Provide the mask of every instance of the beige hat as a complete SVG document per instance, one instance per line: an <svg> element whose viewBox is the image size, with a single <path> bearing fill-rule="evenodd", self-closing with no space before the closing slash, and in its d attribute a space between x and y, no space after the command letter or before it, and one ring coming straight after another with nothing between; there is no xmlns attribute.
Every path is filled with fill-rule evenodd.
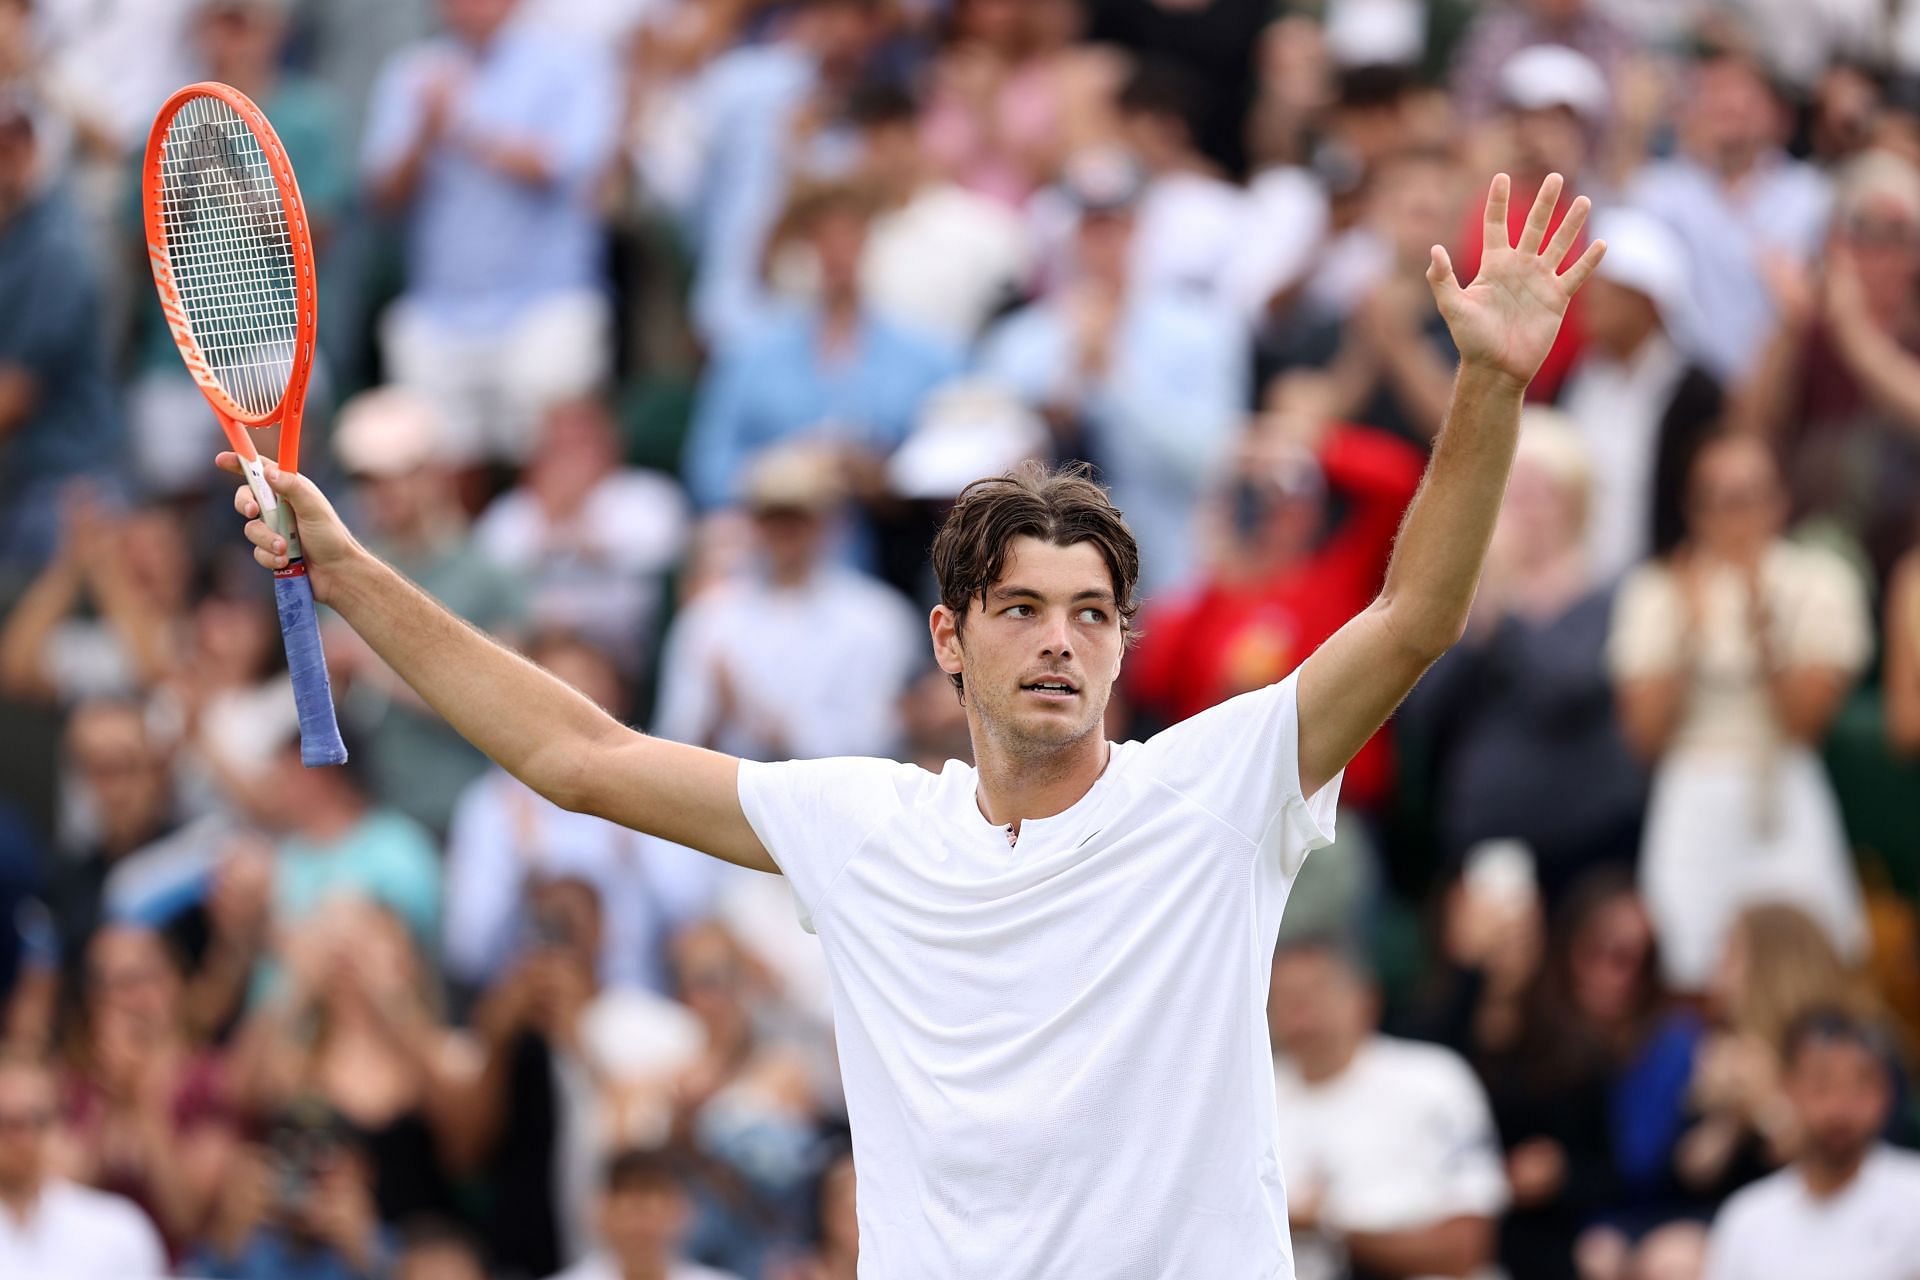
<svg viewBox="0 0 1920 1280"><path fill-rule="evenodd" d="M384 387L363 392L342 407L333 434L333 450L341 465L353 474L380 477L393 477L413 472L431 461L446 436L441 418L433 403L416 394L398 387Z"/></svg>
<svg viewBox="0 0 1920 1280"><path fill-rule="evenodd" d="M772 446L761 452L750 463L743 488L746 505L753 510L796 510L818 512L836 507L846 495L841 458L830 446L818 441L798 441Z"/></svg>

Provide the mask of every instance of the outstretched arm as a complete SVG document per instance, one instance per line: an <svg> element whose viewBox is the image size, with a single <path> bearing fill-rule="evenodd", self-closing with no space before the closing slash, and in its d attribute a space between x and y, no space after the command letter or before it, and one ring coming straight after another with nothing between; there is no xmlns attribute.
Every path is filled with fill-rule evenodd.
<svg viewBox="0 0 1920 1280"><path fill-rule="evenodd" d="M1507 482L1517 436L1523 393L1553 344L1570 299L1597 265L1605 244L1595 241L1563 275L1555 275L1584 225L1590 202L1577 198L1551 242L1541 246L1563 182L1554 174L1541 187L1517 247L1508 242L1507 219L1510 180L1497 175L1487 200L1482 264L1470 287L1459 286L1444 248L1435 245L1427 278L1461 356L1446 418L1422 484L1406 517L1379 597L1303 663L1299 682L1301 783L1308 795L1329 781L1388 717L1431 663L1461 636Z"/></svg>
<svg viewBox="0 0 1920 1280"><path fill-rule="evenodd" d="M460 734L533 790L565 808L587 813L768 873L779 870L748 823L737 799L737 759L629 730L564 682L459 619L355 541L322 493L305 476L284 474L268 463L268 482L293 508L315 598L333 607L392 669ZM261 521L251 492L242 486L234 500L260 564L283 568L285 543ZM219 465L238 475L238 460L223 452Z"/></svg>

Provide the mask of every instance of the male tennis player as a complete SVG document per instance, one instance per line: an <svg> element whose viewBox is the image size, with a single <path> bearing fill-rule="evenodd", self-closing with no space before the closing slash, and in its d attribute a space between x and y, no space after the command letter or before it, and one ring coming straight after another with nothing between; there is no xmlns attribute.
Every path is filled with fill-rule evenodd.
<svg viewBox="0 0 1920 1280"><path fill-rule="evenodd" d="M272 483L295 509L314 588L449 722L502 766L550 799L765 872L784 872L827 957L857 1164L862 1276L891 1280L1267 1280L1292 1274L1264 1006L1271 953L1287 891L1306 853L1330 840L1341 769L1463 627L1514 452L1523 390L1552 344L1569 301L1604 251L1597 242L1558 277L1587 213L1581 198L1542 251L1561 178L1544 184L1516 249L1507 237L1508 178L1492 184L1479 277L1463 290L1439 247L1427 276L1462 357L1447 420L1378 599L1279 684L1235 698L1142 743L1108 743L1101 722L1124 653L1139 556L1120 515L1085 478L1034 472L978 483L960 499L933 547L943 601L929 619L935 657L962 692L978 765L938 773L871 758L756 764L629 731L561 682L461 622L360 547L309 479L275 474ZM280 540L255 517L246 528L263 565L282 565ZM236 509L257 514L245 488Z"/></svg>

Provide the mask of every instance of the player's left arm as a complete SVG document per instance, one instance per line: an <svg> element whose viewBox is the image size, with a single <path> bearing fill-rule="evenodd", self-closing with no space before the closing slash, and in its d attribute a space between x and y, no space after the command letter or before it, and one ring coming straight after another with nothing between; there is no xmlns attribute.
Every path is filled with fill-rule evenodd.
<svg viewBox="0 0 1920 1280"><path fill-rule="evenodd" d="M1435 245L1427 279L1461 356L1448 409L1422 484L1405 518L1379 597L1306 660L1299 673L1299 760L1302 792L1311 796L1335 776L1394 710L1429 666L1461 636L1504 493L1516 442L1523 393L1555 341L1569 301L1597 265L1605 246L1596 240L1564 273L1557 272L1584 225L1590 202L1577 198L1550 243L1545 236L1563 181L1550 175L1536 198L1517 247L1508 243L1507 216L1510 182L1505 174L1495 177L1487 203L1482 264L1471 286L1460 287L1445 249Z"/></svg>

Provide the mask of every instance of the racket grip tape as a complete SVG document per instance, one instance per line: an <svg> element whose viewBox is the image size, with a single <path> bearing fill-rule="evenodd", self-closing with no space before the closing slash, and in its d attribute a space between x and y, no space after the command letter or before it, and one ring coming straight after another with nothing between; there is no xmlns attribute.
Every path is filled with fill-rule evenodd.
<svg viewBox="0 0 1920 1280"><path fill-rule="evenodd" d="M275 596L293 688L300 733L302 762L307 768L344 764L348 756L338 728L329 677L323 653L312 591L303 563L297 562L275 574Z"/></svg>

